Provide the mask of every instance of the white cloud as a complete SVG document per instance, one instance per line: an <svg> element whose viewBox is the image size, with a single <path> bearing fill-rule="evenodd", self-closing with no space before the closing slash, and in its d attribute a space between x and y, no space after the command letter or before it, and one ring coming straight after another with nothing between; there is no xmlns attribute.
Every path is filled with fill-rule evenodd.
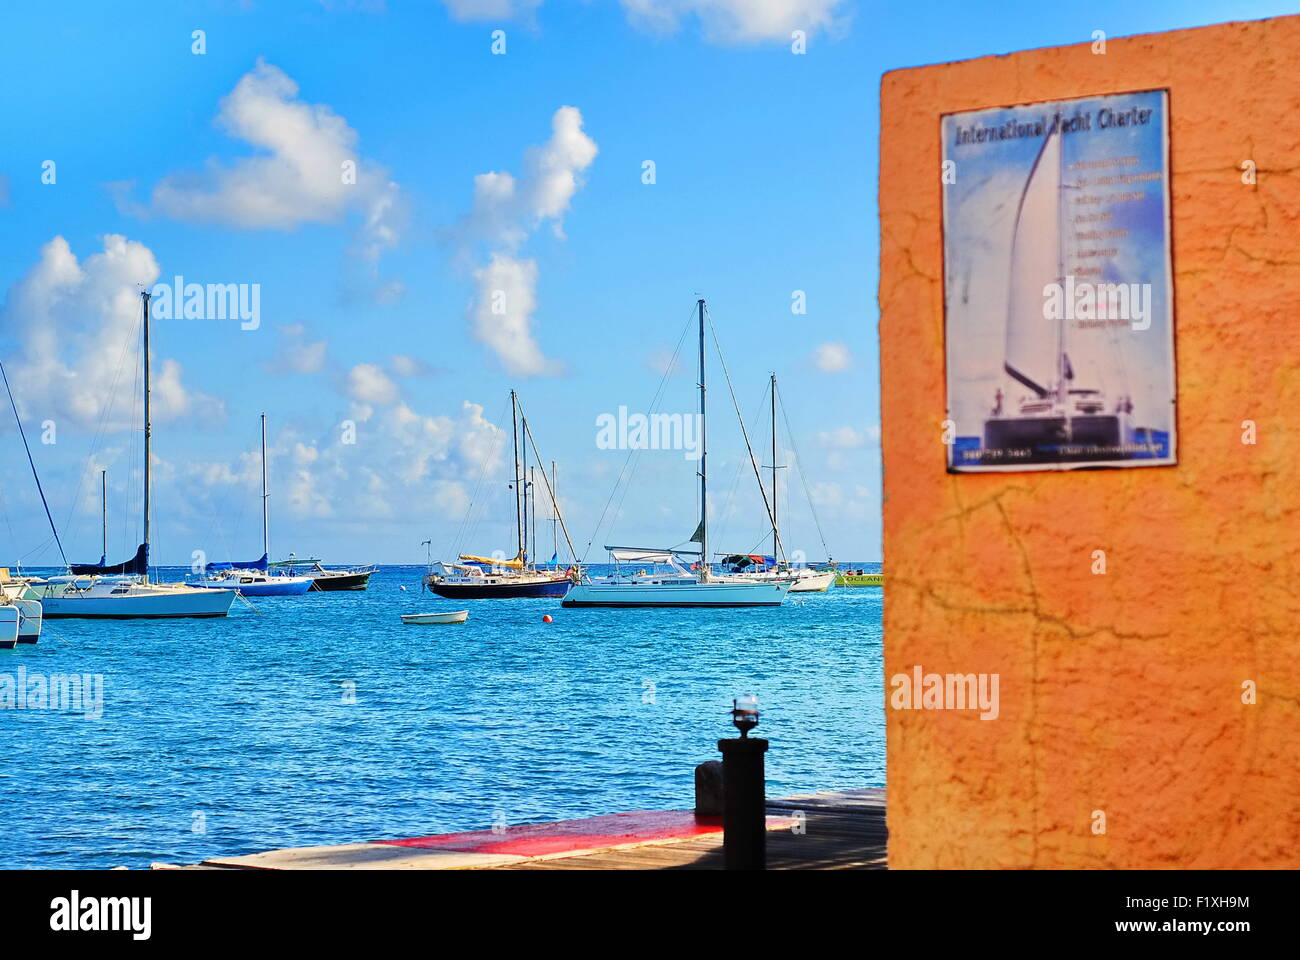
<svg viewBox="0 0 1300 960"><path fill-rule="evenodd" d="M564 238L562 222L574 196L583 184L582 175L594 160L599 148L582 129L583 120L579 109L564 105L553 114L551 137L543 144L526 150L521 179L507 172L493 171L475 176L473 208L460 228L460 260L470 264L480 250L487 250L487 262L473 270L475 295L467 310L472 334L495 352L508 373L530 376L560 373L561 366L545 357L534 335L533 316L537 306L536 291L538 268L536 261L516 254L537 228L549 221L557 238Z"/></svg>
<svg viewBox="0 0 1300 960"><path fill-rule="evenodd" d="M573 106L562 106L552 116L552 135L543 145L530 147L525 152L523 177L517 180L510 172L493 171L475 176L473 209L463 226L462 243L468 245L478 242L493 247L516 251L542 222L550 220L557 236L563 237L562 220L574 195L583 186L582 173L593 163L598 151L596 143L584 132L581 112Z"/></svg>
<svg viewBox="0 0 1300 960"><path fill-rule="evenodd" d="M686 19L696 19L708 40L720 43L756 43L770 41L790 41L793 30L802 30L807 34L838 29L846 19L841 13L846 0L620 0L630 22L636 27L660 33L674 33ZM531 23L544 0L441 0L451 17L459 21L499 21L518 20Z"/></svg>
<svg viewBox="0 0 1300 960"><path fill-rule="evenodd" d="M819 432L818 437L820 445L844 448L860 446L863 442L860 434L850 426L843 426L832 430Z"/></svg>
<svg viewBox="0 0 1300 960"><path fill-rule="evenodd" d="M793 30L802 30L807 34L835 28L840 21L838 12L842 7L842 0L621 0L624 10L635 25L658 32L674 32L684 18L694 17L699 21L708 40L725 43L752 43L777 40L790 41Z"/></svg>
<svg viewBox="0 0 1300 960"><path fill-rule="evenodd" d="M524 377L559 373L561 369L558 363L544 356L535 338L531 319L536 307L535 290L538 272L536 261L516 259L505 254L493 253L488 264L474 272L475 295L471 305L472 332L475 337L494 351L507 372Z"/></svg>
<svg viewBox="0 0 1300 960"><path fill-rule="evenodd" d="M428 376L432 371L428 364L417 358L402 354L395 354L390 359L390 369L393 375L408 378Z"/></svg>
<svg viewBox="0 0 1300 960"><path fill-rule="evenodd" d="M843 342L829 342L817 346L813 352L812 358L816 367L824 372L834 373L848 370L852 364L852 355L848 347Z"/></svg>
<svg viewBox="0 0 1300 960"><path fill-rule="evenodd" d="M58 427L116 430L132 428L133 361L139 356L141 305L139 290L151 288L161 271L149 247L120 235L103 236L103 249L79 261L62 235L43 245L37 262L10 288L0 318L0 331L19 344L3 356L19 408L27 419L53 419ZM153 381L153 420L161 422L192 415L207 420L224 418L222 401L191 391L184 385L182 365L173 358L159 357L155 338Z"/></svg>
<svg viewBox="0 0 1300 960"><path fill-rule="evenodd" d="M343 443L335 430L318 437L305 436L292 424L275 431L268 444L268 460L277 530L291 529L295 521L329 519L342 523L399 520L407 531L417 524L452 530L461 521L470 498L463 485L466 477L499 473L503 466L504 430L484 418L482 406L465 401L456 413L424 415L397 401L376 411L374 418L358 427L355 443ZM254 490L260 481L259 452L251 448L230 462L186 464L176 482L188 488L187 507L197 516L212 516L217 504L228 503L231 486Z"/></svg>
<svg viewBox="0 0 1300 960"><path fill-rule="evenodd" d="M851 448L863 446L869 439L873 441L877 440L879 436L879 426L873 426L864 431L860 431L851 426L846 425L826 431L819 432L818 437L820 443L824 446L839 448Z"/></svg>
<svg viewBox="0 0 1300 960"><path fill-rule="evenodd" d="M327 340L309 340L307 327L303 324L285 324L278 328L280 343L276 356L266 367L272 372L288 372L304 374L316 373L322 371L326 364L328 345Z"/></svg>
<svg viewBox="0 0 1300 960"><path fill-rule="evenodd" d="M168 175L155 185L147 208L125 203L128 212L159 214L176 220L216 223L235 228L291 230L305 223L338 223L352 212L362 221L353 248L361 259L372 264L397 242L404 209L399 188L384 168L361 158L357 151L358 134L326 104L311 104L298 98L299 86L282 70L260 59L221 102L216 123L232 137L253 145L262 152L224 165L213 159L204 171Z"/></svg>
<svg viewBox="0 0 1300 960"><path fill-rule="evenodd" d="M351 368L347 377L347 394L358 403L368 405L387 405L396 403L401 395L396 384L378 365L371 363L361 363Z"/></svg>
<svg viewBox="0 0 1300 960"><path fill-rule="evenodd" d="M452 18L459 21L490 20L506 20L531 17L532 13L541 5L542 0L441 0Z"/></svg>

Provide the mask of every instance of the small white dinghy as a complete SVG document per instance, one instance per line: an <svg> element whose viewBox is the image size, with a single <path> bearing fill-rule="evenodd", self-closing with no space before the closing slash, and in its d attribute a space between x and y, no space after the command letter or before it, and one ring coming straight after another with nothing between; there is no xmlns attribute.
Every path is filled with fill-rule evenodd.
<svg viewBox="0 0 1300 960"><path fill-rule="evenodd" d="M467 622L469 610L462 610L448 613L427 613L402 615L401 618L404 624L424 625L429 624L455 624Z"/></svg>

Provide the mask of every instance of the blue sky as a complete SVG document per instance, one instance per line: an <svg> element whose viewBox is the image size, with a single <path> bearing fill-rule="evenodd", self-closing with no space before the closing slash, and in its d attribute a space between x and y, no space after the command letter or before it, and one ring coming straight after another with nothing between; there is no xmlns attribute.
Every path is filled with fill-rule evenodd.
<svg viewBox="0 0 1300 960"><path fill-rule="evenodd" d="M639 453L629 490L614 497L614 521L596 529L626 454L596 448L596 417L620 408L646 412L697 295L706 297L755 442L768 443L761 407L768 373L779 376L799 459L834 557L873 560L881 553L875 201L879 76L892 68L1086 40L1099 28L1114 36L1286 13L1283 3L1000 3L994 16L972 4L858 4L844 0L493 0L55 4L9 9L0 42L0 112L7 130L0 158L0 347L70 559L94 560L99 552L98 469L109 469L109 554L128 556L138 539L139 440L132 396L134 283L158 280L260 285L260 327L219 319L159 320L153 341L157 383L155 559L257 554L260 538L256 450L260 412L270 416L273 553L314 552L335 560L420 561L428 538L436 552L512 550L511 511L500 433L510 388L519 389L545 458L559 460L562 503L579 551L592 535L600 543L677 544L692 532L696 507L694 465L675 450ZM726 388L713 359L710 446L717 548L748 550L762 545L764 524ZM58 561L10 417L0 426L0 563ZM786 548L825 556L795 471L783 474ZM668 379L660 412L694 409L690 362ZM487 467L468 532L461 524L485 460ZM331 171L353 160L357 182L341 186ZM807 31L807 53L791 53L791 29ZM496 290L508 294L504 315L488 309ZM805 292L807 313L791 313L794 291ZM356 444L343 444L342 422L356 423ZM504 30L505 54L492 54L493 30ZM193 30L203 30L204 54L193 53ZM782 427L783 464L795 456Z"/></svg>

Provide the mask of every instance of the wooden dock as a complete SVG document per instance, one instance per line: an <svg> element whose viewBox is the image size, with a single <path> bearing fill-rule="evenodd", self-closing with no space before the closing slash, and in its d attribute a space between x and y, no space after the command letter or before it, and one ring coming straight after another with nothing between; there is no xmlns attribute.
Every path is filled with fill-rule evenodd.
<svg viewBox="0 0 1300 960"><path fill-rule="evenodd" d="M768 869L887 869L884 791L875 789L818 793L768 802L768 815L792 821L789 826L769 830L767 845ZM618 848L563 857L539 858L489 868L508 870L723 870L723 841L721 832L691 839Z"/></svg>
<svg viewBox="0 0 1300 960"><path fill-rule="evenodd" d="M497 832L483 831L399 840L288 849L241 856L213 858L191 866L153 864L154 869L263 870L326 869L682 870L723 869L723 835L719 819L696 817L687 811L652 811L609 815L583 820L513 826ZM868 788L798 795L768 801L768 869L885 869L886 861L885 790Z"/></svg>

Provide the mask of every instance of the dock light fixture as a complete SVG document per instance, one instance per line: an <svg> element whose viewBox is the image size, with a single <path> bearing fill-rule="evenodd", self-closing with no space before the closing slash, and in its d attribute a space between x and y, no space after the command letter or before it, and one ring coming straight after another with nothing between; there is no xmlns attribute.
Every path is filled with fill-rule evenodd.
<svg viewBox="0 0 1300 960"><path fill-rule="evenodd" d="M740 730L742 738L746 738L750 730L757 726L759 719L758 698L752 694L747 694L733 700L732 722Z"/></svg>
<svg viewBox="0 0 1300 960"><path fill-rule="evenodd" d="M724 868L730 870L766 869L766 819L764 754L768 749L768 740L759 737L750 738L747 733L759 723L758 698L752 693L733 699L732 721L741 734L739 738L721 739L716 743L722 755L724 858Z"/></svg>

